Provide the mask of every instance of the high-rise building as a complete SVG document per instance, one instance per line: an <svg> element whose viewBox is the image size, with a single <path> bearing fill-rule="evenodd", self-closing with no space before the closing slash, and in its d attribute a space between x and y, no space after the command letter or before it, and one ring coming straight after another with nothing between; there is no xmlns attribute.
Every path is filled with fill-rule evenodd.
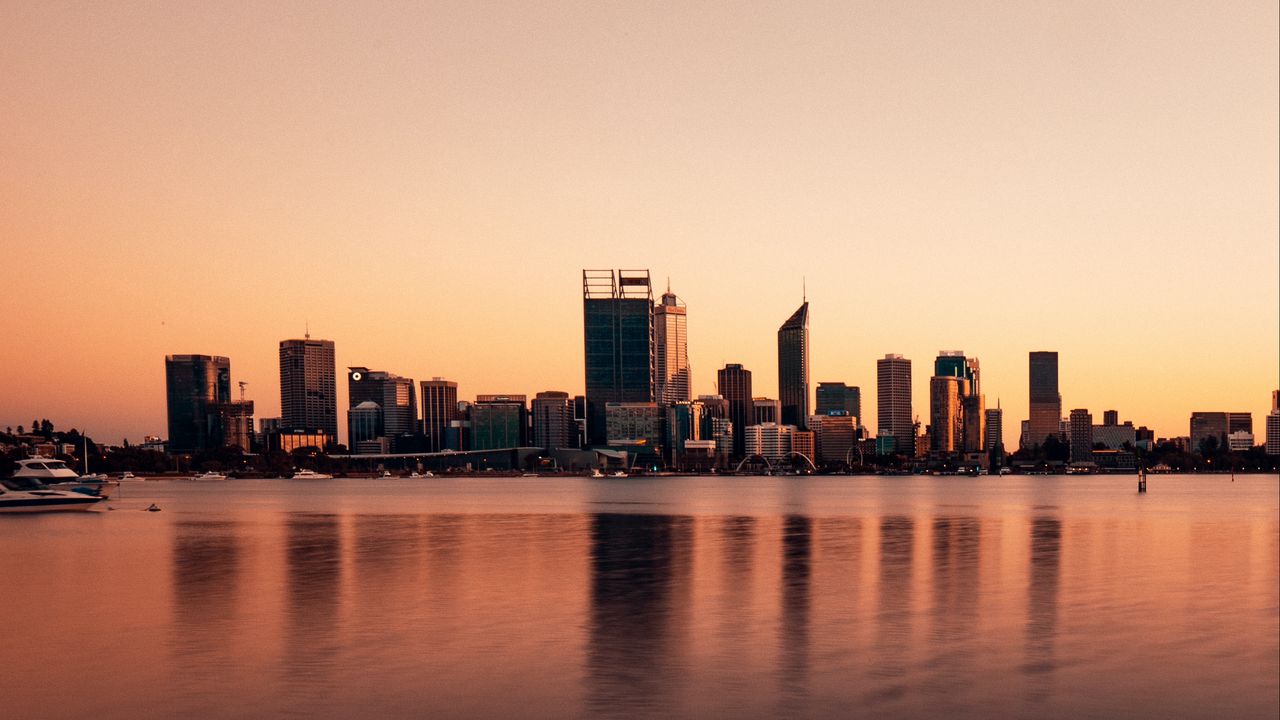
<svg viewBox="0 0 1280 720"><path fill-rule="evenodd" d="M952 439L949 431L932 433L932 450L936 452L979 452L983 449L985 417L985 400L980 391L980 365L978 359L966 357L963 351L940 351L935 361L934 376L957 378L960 431L951 450L940 450L941 446L951 444ZM934 407L931 401L931 419L935 424L949 412L946 407Z"/></svg>
<svg viewBox="0 0 1280 720"><path fill-rule="evenodd" d="M1103 417L1104 417L1103 424L1105 426L1114 426L1119 425L1118 412L1117 410L1105 410Z"/></svg>
<svg viewBox="0 0 1280 720"><path fill-rule="evenodd" d="M696 400L678 402L666 407L667 448L673 457L685 446L685 442L690 440L697 441L703 439L704 407L702 403Z"/></svg>
<svg viewBox="0 0 1280 720"><path fill-rule="evenodd" d="M911 457L915 452L915 430L913 422L911 390L911 361L899 354L888 354L877 362L877 416L879 437L894 437L894 451Z"/></svg>
<svg viewBox="0 0 1280 720"><path fill-rule="evenodd" d="M778 389L782 412L782 424L792 425L803 430L809 414L809 323L808 304L806 300L778 330Z"/></svg>
<svg viewBox="0 0 1280 720"><path fill-rule="evenodd" d="M818 382L816 390L816 415L828 415L834 412L843 412L858 419L859 424L865 424L861 407L861 394L859 386L849 386L842 382Z"/></svg>
<svg viewBox="0 0 1280 720"><path fill-rule="evenodd" d="M527 397L521 393L507 395L479 395L470 408L470 450L489 450L522 447L527 444L528 413L526 406Z"/></svg>
<svg viewBox="0 0 1280 720"><path fill-rule="evenodd" d="M1238 432L1243 432L1251 434L1253 430L1252 415L1248 412L1227 412L1227 431L1229 435Z"/></svg>
<svg viewBox="0 0 1280 720"><path fill-rule="evenodd" d="M967 382L963 377L947 376L933 376L930 381L930 426L931 450L936 453L957 453L962 450L964 426L961 405L962 398L965 394Z"/></svg>
<svg viewBox="0 0 1280 720"><path fill-rule="evenodd" d="M1227 434L1229 433L1228 412L1193 412L1190 419L1190 451L1199 453L1208 448L1207 442L1217 448L1225 447Z"/></svg>
<svg viewBox="0 0 1280 720"><path fill-rule="evenodd" d="M702 407L702 426L700 438L711 439L714 435L712 420L723 419L727 421L730 413L728 401L722 396L718 394L711 395L699 395L696 400Z"/></svg>
<svg viewBox="0 0 1280 720"><path fill-rule="evenodd" d="M222 445L224 433L215 405L231 401L230 359L225 357L201 355L166 355L165 360L168 427L168 449L170 453L188 453L211 449Z"/></svg>
<svg viewBox="0 0 1280 720"><path fill-rule="evenodd" d="M963 436L962 448L965 453L979 452L984 449L986 415L985 396L981 394L975 394L971 392L963 396L961 401Z"/></svg>
<svg viewBox="0 0 1280 720"><path fill-rule="evenodd" d="M246 452L253 451L253 434L254 402L250 400L242 400L214 404L209 406L210 411L217 417L216 426L221 432L218 444L227 447L235 446Z"/></svg>
<svg viewBox="0 0 1280 720"><path fill-rule="evenodd" d="M414 433L417 428L416 390L412 379L381 371L372 371L365 367L349 367L347 376L348 386L349 408L355 408L365 402L373 402L381 409L381 420L375 436L385 438L389 447L397 438ZM348 438L350 451L355 452L355 435L348 423Z"/></svg>
<svg viewBox="0 0 1280 720"><path fill-rule="evenodd" d="M1048 437L1060 435L1061 409L1061 397L1059 393L1059 376L1058 355L1057 351L1034 351L1029 353L1029 381L1030 397L1028 442L1032 445L1043 445Z"/></svg>
<svg viewBox="0 0 1280 720"><path fill-rule="evenodd" d="M816 464L817 459L816 448L816 433L812 431L797 430L793 430L791 434L791 452L801 455L808 459L809 463Z"/></svg>
<svg viewBox="0 0 1280 720"><path fill-rule="evenodd" d="M654 306L648 270L583 270L585 368L588 444L603 445L607 443L606 405L611 402L630 403L655 402Z"/></svg>
<svg viewBox="0 0 1280 720"><path fill-rule="evenodd" d="M609 403L606 408L606 416L608 444L612 447L627 447L630 451L640 455L660 455L664 444L665 410L655 402L646 403Z"/></svg>
<svg viewBox="0 0 1280 720"><path fill-rule="evenodd" d="M1266 419L1265 451L1267 455L1280 455L1280 390L1274 390L1272 408Z"/></svg>
<svg viewBox="0 0 1280 720"><path fill-rule="evenodd" d="M752 424L759 424L769 422L778 423L781 416L781 401L763 397L757 397L753 399L753 417Z"/></svg>
<svg viewBox="0 0 1280 720"><path fill-rule="evenodd" d="M719 394L728 402L728 416L734 430L733 453L735 457L742 457L745 453L745 442L744 431L747 426L753 424L754 408L752 393L752 374L740 364L727 364L717 372Z"/></svg>
<svg viewBox="0 0 1280 720"><path fill-rule="evenodd" d="M691 398L691 372L688 358L686 305L668 288L654 309L654 325L656 382L655 395L659 402L668 405L679 402L688 402Z"/></svg>
<svg viewBox="0 0 1280 720"><path fill-rule="evenodd" d="M574 421L572 400L567 392L553 391L538 392L532 401L533 445L548 450L576 447L577 433Z"/></svg>
<svg viewBox="0 0 1280 720"><path fill-rule="evenodd" d="M983 450L988 452L1003 449L1003 425L1002 410L998 403L997 408L985 410L985 429L983 445Z"/></svg>
<svg viewBox="0 0 1280 720"><path fill-rule="evenodd" d="M1092 416L1087 409L1073 409L1069 415L1070 431L1070 456L1072 462L1083 462L1092 461L1093 441L1092 433L1093 425Z"/></svg>
<svg viewBox="0 0 1280 720"><path fill-rule="evenodd" d="M308 336L303 339L282 340L279 345L281 401L281 426L283 430L298 430L303 431L322 430L330 440L337 437L336 378L334 343L328 340L313 340Z"/></svg>
<svg viewBox="0 0 1280 720"><path fill-rule="evenodd" d="M384 416L382 408L379 403L366 399L358 402L347 410L348 428L348 444L350 452L360 454L386 452L387 446L383 432Z"/></svg>
<svg viewBox="0 0 1280 720"><path fill-rule="evenodd" d="M745 455L759 455L771 461L784 459L792 450L792 435L796 428L790 425L773 423L765 423L748 426L745 430L744 435Z"/></svg>
<svg viewBox="0 0 1280 720"><path fill-rule="evenodd" d="M825 466L837 466L845 464L853 465L853 450L857 441L857 420L851 415L823 415L818 426L816 443L820 462Z"/></svg>
<svg viewBox="0 0 1280 720"><path fill-rule="evenodd" d="M422 430L426 439L426 449L430 452L438 452L449 448L446 438L447 430L453 422L463 420L458 405L458 387L456 382L446 380L438 377L420 382L422 412Z"/></svg>

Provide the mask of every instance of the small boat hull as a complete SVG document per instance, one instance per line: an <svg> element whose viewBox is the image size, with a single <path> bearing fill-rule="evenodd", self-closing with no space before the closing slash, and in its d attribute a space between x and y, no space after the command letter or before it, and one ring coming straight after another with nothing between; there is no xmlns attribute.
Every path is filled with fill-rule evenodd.
<svg viewBox="0 0 1280 720"><path fill-rule="evenodd" d="M56 497L0 499L0 514L52 512L81 511L89 510L104 500L105 498L87 495L82 495L75 498L66 496Z"/></svg>

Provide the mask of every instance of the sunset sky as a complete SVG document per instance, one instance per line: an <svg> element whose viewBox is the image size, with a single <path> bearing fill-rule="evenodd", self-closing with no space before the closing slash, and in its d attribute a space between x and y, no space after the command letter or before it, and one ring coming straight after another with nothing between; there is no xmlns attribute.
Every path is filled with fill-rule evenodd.
<svg viewBox="0 0 1280 720"><path fill-rule="evenodd" d="M108 442L165 434L164 354L225 354L263 418L279 414L278 341L304 334L336 341L341 428L345 434L346 365L459 381L459 395L583 390L581 269L648 268L687 302L694 393L712 393L716 368L738 361L754 372L756 394L777 397L776 330L800 302L803 281L811 303L812 379L861 385L868 424L875 428L875 360L892 351L913 359L915 413L927 419L927 378L938 350L961 350L980 359L988 407L1005 407L1005 443L1013 447L1027 410L1027 351L1059 350L1063 408L1110 409L1165 436L1186 434L1191 410L1252 411L1258 442L1280 375L1280 19L1275 1L1224 2L528 3L0 3L0 278L8 303L0 318L0 427L45 417Z"/></svg>

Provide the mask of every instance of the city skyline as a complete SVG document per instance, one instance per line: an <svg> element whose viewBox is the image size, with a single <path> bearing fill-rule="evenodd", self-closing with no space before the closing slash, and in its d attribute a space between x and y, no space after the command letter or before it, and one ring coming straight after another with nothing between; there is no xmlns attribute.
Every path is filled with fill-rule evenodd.
<svg viewBox="0 0 1280 720"><path fill-rule="evenodd" d="M275 345L305 331L337 342L337 365L382 368L417 380L439 376L458 382L461 392L581 390L580 298L570 291L580 267L649 267L687 303L692 394L708 393L725 362L754 370L759 394L776 397L776 329L807 289L812 306L811 380L839 380L865 389L864 414L875 418L875 359L898 352L920 365L948 347L982 358L987 404L1000 400L1011 437L1027 406L1026 351L1059 351L1063 408L1115 409L1165 435L1182 435L1190 412L1223 408L1265 416L1280 362L1280 232L1275 211L1280 134L1275 3L1249 2L1168 12L1103 3L975 9L947 4L765 7L743 14L707 7L675 24L655 7L511 6L504 24L480 7L180 7L124 13L90 5L0 9L0 41L8 50L0 91L24 112L1 116L0 232L9 297L30 305L4 314L0 352L0 421L17 426L45 416L111 441L164 432L164 387L159 357L181 352L230 357L260 417L279 415ZM928 388L916 381L912 405L923 418Z"/></svg>

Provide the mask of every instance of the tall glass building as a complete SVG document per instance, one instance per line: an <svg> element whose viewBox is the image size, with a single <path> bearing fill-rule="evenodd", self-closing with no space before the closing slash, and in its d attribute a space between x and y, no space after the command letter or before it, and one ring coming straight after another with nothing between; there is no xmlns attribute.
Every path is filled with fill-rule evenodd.
<svg viewBox="0 0 1280 720"><path fill-rule="evenodd" d="M892 437L895 452L911 456L915 454L915 431L912 412L911 379L911 361L900 354L889 354L877 361L877 396L878 424L877 431L879 437Z"/></svg>
<svg viewBox="0 0 1280 720"><path fill-rule="evenodd" d="M806 300L778 330L778 376L779 398L782 408L781 424L794 426L801 429L805 429L809 413L809 323L808 304Z"/></svg>
<svg viewBox="0 0 1280 720"><path fill-rule="evenodd" d="M172 453L187 453L210 449L221 445L224 433L216 406L231 402L230 362L228 357L199 355L167 355L165 359L168 426L168 450Z"/></svg>
<svg viewBox="0 0 1280 720"><path fill-rule="evenodd" d="M414 433L417 429L417 412L416 389L412 379L381 371L372 371L364 367L349 367L347 376L348 384L349 410L365 402L373 402L380 408L381 414L375 437L385 438L389 446L393 445L397 438ZM348 444L351 452L355 452L356 434L348 422Z"/></svg>
<svg viewBox="0 0 1280 720"><path fill-rule="evenodd" d="M669 288L655 308L655 340L656 396L661 404L668 405L681 402L688 402L691 398L691 385L687 343L687 326L686 307Z"/></svg>
<svg viewBox="0 0 1280 720"><path fill-rule="evenodd" d="M829 415L835 412L841 412L858 419L858 425L865 425L865 420L861 411L861 397L860 388L856 386L849 386L842 382L818 382L816 392L816 415Z"/></svg>
<svg viewBox="0 0 1280 720"><path fill-rule="evenodd" d="M604 445L608 443L606 403L618 403L655 402L654 306L648 270L583 270L585 377L588 445Z"/></svg>
<svg viewBox="0 0 1280 720"><path fill-rule="evenodd" d="M1058 353L1054 351L1031 351L1029 355L1029 426L1027 441L1032 445L1042 445L1050 435L1060 435L1061 411L1061 397L1059 393L1058 370Z"/></svg>
<svg viewBox="0 0 1280 720"><path fill-rule="evenodd" d="M285 430L322 430L330 438L337 438L336 381L334 343L328 340L313 340L308 337L301 339L282 340L279 347L281 402L281 428Z"/></svg>
<svg viewBox="0 0 1280 720"><path fill-rule="evenodd" d="M742 457L745 453L745 429L754 423L754 400L752 394L752 373L740 364L728 364L717 373L719 395L727 401L728 417L732 424L733 436L733 457Z"/></svg>

